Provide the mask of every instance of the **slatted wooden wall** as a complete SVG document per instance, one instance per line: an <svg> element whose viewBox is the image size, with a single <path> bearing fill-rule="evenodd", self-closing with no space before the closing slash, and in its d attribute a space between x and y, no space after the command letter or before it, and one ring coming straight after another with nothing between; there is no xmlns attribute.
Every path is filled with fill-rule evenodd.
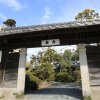
<svg viewBox="0 0 100 100"><path fill-rule="evenodd" d="M4 76L3 79L4 77L3 82L4 87L11 88L17 87L17 83L18 69L19 57L19 53L10 53L6 56L5 65Z"/></svg>
<svg viewBox="0 0 100 100"><path fill-rule="evenodd" d="M87 57L89 69L90 77L90 84L93 85L100 85L100 46L88 46L86 47L87 51L86 49L87 53Z"/></svg>
<svg viewBox="0 0 100 100"><path fill-rule="evenodd" d="M0 87L2 87L3 75L4 70L3 69L1 63L0 64Z"/></svg>

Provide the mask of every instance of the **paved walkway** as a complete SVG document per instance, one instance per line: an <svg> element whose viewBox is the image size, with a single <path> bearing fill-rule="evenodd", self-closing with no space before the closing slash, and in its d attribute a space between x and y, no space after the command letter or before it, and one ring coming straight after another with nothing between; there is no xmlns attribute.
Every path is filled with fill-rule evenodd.
<svg viewBox="0 0 100 100"><path fill-rule="evenodd" d="M30 93L25 95L25 98L27 98L27 100L82 100L82 93L80 87L75 85L76 84L67 84L55 83L51 86L47 87L47 88L36 91Z"/></svg>

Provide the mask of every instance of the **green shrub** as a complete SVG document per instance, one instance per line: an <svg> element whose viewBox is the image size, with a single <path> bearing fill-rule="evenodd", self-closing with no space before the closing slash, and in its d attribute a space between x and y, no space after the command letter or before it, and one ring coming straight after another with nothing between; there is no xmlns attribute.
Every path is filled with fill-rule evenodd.
<svg viewBox="0 0 100 100"><path fill-rule="evenodd" d="M50 81L56 80L55 79L55 74L54 76L55 73L53 68L51 64L49 63L42 63L41 66L33 71L33 75L38 77L40 79L44 81L47 81L45 80Z"/></svg>
<svg viewBox="0 0 100 100"><path fill-rule="evenodd" d="M55 79L55 74L53 73L50 75L49 76L48 81L54 81Z"/></svg>
<svg viewBox="0 0 100 100"><path fill-rule="evenodd" d="M33 73L29 70L26 72L26 75L25 86L25 90L37 90L39 86L39 84L43 81L41 80L37 77L31 74Z"/></svg>
<svg viewBox="0 0 100 100"><path fill-rule="evenodd" d="M76 69L73 74L75 75L73 75L74 77L76 82L80 81L81 77L80 72L81 71Z"/></svg>
<svg viewBox="0 0 100 100"><path fill-rule="evenodd" d="M74 77L72 77L69 73L65 72L60 72L58 73L57 73L55 77L55 81L62 82L70 82L74 81Z"/></svg>
<svg viewBox="0 0 100 100"><path fill-rule="evenodd" d="M38 76L33 75L31 71L29 69L27 72L26 70L26 75L28 75L29 76L31 81L36 81L36 82L38 85L43 81L37 77Z"/></svg>

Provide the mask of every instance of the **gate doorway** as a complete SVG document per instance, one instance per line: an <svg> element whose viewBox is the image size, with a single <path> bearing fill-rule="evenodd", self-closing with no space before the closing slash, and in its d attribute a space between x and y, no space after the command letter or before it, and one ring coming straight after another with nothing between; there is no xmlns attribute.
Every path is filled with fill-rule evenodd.
<svg viewBox="0 0 100 100"><path fill-rule="evenodd" d="M55 47L48 47L36 48L32 48L32 52L30 49L27 53L28 59L26 71L26 86L27 85L29 85L29 81L30 81L30 85L29 87L27 86L25 87L28 88L30 88L30 92L29 90L28 93L26 88L26 92L26 97L30 96L31 98L37 98L39 100L40 100L43 98L46 100L50 100L51 97L53 100L58 98L64 100L66 99L71 100L69 99L77 100L81 100L82 98L82 90L80 85L78 85L82 83L77 83L81 80L79 79L77 80L75 76L75 74L79 74L80 73L74 73L80 71L79 66L79 59L75 58L77 52L76 51L76 47L74 46L57 46ZM38 81L39 83L38 90L35 90L37 85L35 83L37 82L37 78L41 80L42 81ZM33 79L33 84L35 85L32 85L32 74L34 79L35 78L36 80ZM30 56L31 59L29 59L30 52L31 52L32 56ZM53 70L52 72L48 71L47 70L48 67L48 70ZM48 79L51 77L52 77L52 79ZM30 80L27 79L28 78L30 78ZM47 74L51 73L50 74L50 75ZM80 75L79 76L76 77L80 77ZM52 75L55 74L54 76Z"/></svg>

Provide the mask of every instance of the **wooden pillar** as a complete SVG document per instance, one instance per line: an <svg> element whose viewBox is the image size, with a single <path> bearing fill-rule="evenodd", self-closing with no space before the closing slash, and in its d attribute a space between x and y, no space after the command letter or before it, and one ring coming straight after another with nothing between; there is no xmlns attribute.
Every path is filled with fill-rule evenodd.
<svg viewBox="0 0 100 100"><path fill-rule="evenodd" d="M17 93L21 95L22 94L24 94L25 82L25 76L26 62L26 55L27 49L25 48L21 48L20 51L19 63L18 72L17 86Z"/></svg>
<svg viewBox="0 0 100 100"><path fill-rule="evenodd" d="M82 87L83 97L84 99L82 100L89 100L87 99L91 100L91 96L90 83L89 76L88 65L87 60L86 51L85 44L78 44L79 54L80 63L81 77Z"/></svg>

